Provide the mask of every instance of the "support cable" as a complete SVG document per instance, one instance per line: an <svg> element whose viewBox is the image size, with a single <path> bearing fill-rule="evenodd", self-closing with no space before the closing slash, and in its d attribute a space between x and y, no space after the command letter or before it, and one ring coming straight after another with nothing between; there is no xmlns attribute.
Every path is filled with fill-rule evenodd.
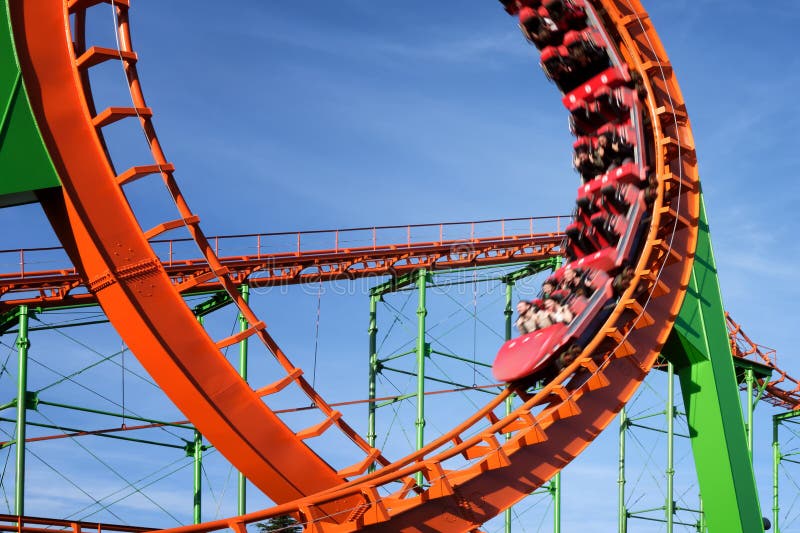
<svg viewBox="0 0 800 533"><path fill-rule="evenodd" d="M129 492L108 503L104 503L104 501L110 499L126 490L129 487L121 487L103 496L96 502L100 507L95 510L90 510L94 505L88 505L81 508L66 516L65 519L70 519L85 511L89 513L77 518L78 521L84 521L99 512L110 509L114 505L132 496L136 492ZM141 488L146 488L186 468L192 464L185 456L180 458L134 481L136 484L141 483L157 474L162 474L162 475L147 482ZM180 462L184 462L171 470L167 470Z"/></svg>
<svg viewBox="0 0 800 533"><path fill-rule="evenodd" d="M100 362L110 361L119 366L121 364L111 359L114 356L108 357L88 345L56 328L53 328L55 332L94 354L95 354L105 359ZM157 384L147 377L131 370L129 370L130 373L155 388L160 390ZM32 317L38 322L51 327L53 326L37 316Z"/></svg>
<svg viewBox="0 0 800 533"><path fill-rule="evenodd" d="M231 480L234 469L231 464L228 469L228 473L221 493L219 498L215 500L216 506L214 515L214 519L218 519L221 515L221 507L224 501L224 497L226 493ZM206 471L204 466L203 470L210 484Z"/></svg>
<svg viewBox="0 0 800 533"><path fill-rule="evenodd" d="M122 403L121 407L122 411L122 422L121 427L124 428L126 427L126 420L125 416L126 412L125 403L126 396L125 395L125 350L126 352L125 344L123 340L121 340L121 360L122 364L121 369L121 385Z"/></svg>
<svg viewBox="0 0 800 533"><path fill-rule="evenodd" d="M379 353L381 352L384 345L393 329L400 321L399 317L395 312L395 316L392 321L382 339L376 351ZM404 310L409 302L413 293L409 291L408 295L405 301L399 309L404 312ZM381 297L380 302L381 300L386 306L387 304Z"/></svg>
<svg viewBox="0 0 800 533"><path fill-rule="evenodd" d="M121 407L121 405L112 399L105 396L93 389L51 368L29 355L28 359L32 362L61 377L66 379L75 385L95 395L117 407ZM172 432L165 427L159 427L160 430L163 431L179 440L184 440L177 434ZM129 413L135 416L141 417L141 415L129 410Z"/></svg>
<svg viewBox="0 0 800 533"><path fill-rule="evenodd" d="M477 363L476 359L477 345L477 320L478 322L477 313L477 283L476 279L477 271L473 271L472 299L473 307L473 348L472 352L473 358L473 381L472 383L473 387L477 385L477 369L476 367Z"/></svg>
<svg viewBox="0 0 800 533"><path fill-rule="evenodd" d="M96 454L73 437L69 439L99 463L120 479L133 490L149 501L168 516L179 524L183 523L178 518L173 515L156 501L130 482L127 478L102 459ZM56 426L55 422L44 414L40 412L40 414L45 420Z"/></svg>
<svg viewBox="0 0 800 533"><path fill-rule="evenodd" d="M321 277L318 282L316 316L315 325L314 342L313 361L312 382L311 384L312 388L316 389L316 383L315 385L316 378L318 354L319 338L321 307L322 282Z"/></svg>
<svg viewBox="0 0 800 533"><path fill-rule="evenodd" d="M102 505L99 501L66 476L60 471L51 465L32 450L28 449L26 452L39 461L46 467L53 471L56 475L64 480L97 504ZM109 509L109 513L115 517L120 523L124 523L124 519ZM0 428L0 430L9 438L13 438L13 435Z"/></svg>
<svg viewBox="0 0 800 533"><path fill-rule="evenodd" d="M11 455L11 447L8 447L7 450L6 457L3 468L2 473L0 473L0 490L2 490L7 509L7 514L12 514L11 502L10 501L7 493L4 489L4 485L3 481L5 477L10 459Z"/></svg>

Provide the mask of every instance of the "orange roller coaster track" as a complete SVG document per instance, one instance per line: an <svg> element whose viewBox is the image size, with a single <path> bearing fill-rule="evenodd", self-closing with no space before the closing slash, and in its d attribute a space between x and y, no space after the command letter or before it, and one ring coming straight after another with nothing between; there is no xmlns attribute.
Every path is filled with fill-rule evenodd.
<svg viewBox="0 0 800 533"><path fill-rule="evenodd" d="M237 276L221 261L177 185L173 169L159 144L136 70L136 57L130 38L128 0L106 0L115 10L120 49L115 51L88 45L86 35L86 14L99 0L10 1L10 12L23 73L37 120L63 185L63 193L41 195L43 205L69 255L119 334L173 401L238 469L279 505L268 512L183 529L195 531L229 527L243 533L245 523L271 515L293 512L310 531L405 530L470 531L527 495L575 458L612 420L652 368L680 309L691 274L700 214L700 191L693 140L681 93L667 57L644 9L637 0L587 0L587 17L603 36L617 71L636 72L641 81L643 113L635 125L640 144L639 166L653 176L653 199L633 267L633 279L579 357L535 395L519 391L525 401L506 417L494 413L512 393L509 388L441 437L394 463L369 446L313 389L278 346L236 290ZM214 276L239 307L250 326L246 333L215 341L198 325L181 294ZM219 350L249 335L261 339L286 372L260 391L266 391L263 401L223 358ZM207 274L176 286L149 241L177 227L189 230L207 263ZM151 175L161 179L177 208L176 217L143 231L124 196L124 185ZM105 147L102 128L118 120L138 120L149 142L154 161L117 173ZM133 104L96 111L87 70L103 61L120 61L126 74ZM291 385L301 388L317 407L322 422L299 432L291 431L270 408L270 393ZM338 429L360 448L361 456L352 466L336 471L304 443L306 439ZM373 462L381 466L373 473L362 475Z"/></svg>
<svg viewBox="0 0 800 533"><path fill-rule="evenodd" d="M568 217L543 217L538 218L499 220L407 226L397 226L309 232L294 232L216 237L212 238L221 264L228 270L234 283L260 287L385 275L398 275L421 268L441 270L483 265L493 265L531 261L562 255L564 235L557 230ZM37 265L37 257L61 250L56 248L0 251L0 256L19 261L20 271L0 275L0 311L24 304L45 308L54 306L97 302L95 294L86 290L86 282L75 268L32 270L26 267L26 258ZM205 259L178 259L174 252L186 239L156 242L157 247L168 250L161 259L163 267L176 289L184 295L223 289L223 285ZM298 245L285 251L267 253L263 251L266 244L277 239L295 241ZM440 236L437 241L420 242L411 240L412 231L432 230ZM330 249L309 249L301 243L321 236L331 243ZM505 234L505 228L514 222L532 228L523 234ZM385 240L382 235L390 231L407 233L408 237L404 242ZM235 255L217 250L244 244L250 253ZM444 239L445 231L458 228L470 236L457 239ZM367 245L344 244L353 240L354 235L366 236ZM497 230L495 236L475 236L476 229L483 232ZM553 232L531 231L546 225L553 226Z"/></svg>

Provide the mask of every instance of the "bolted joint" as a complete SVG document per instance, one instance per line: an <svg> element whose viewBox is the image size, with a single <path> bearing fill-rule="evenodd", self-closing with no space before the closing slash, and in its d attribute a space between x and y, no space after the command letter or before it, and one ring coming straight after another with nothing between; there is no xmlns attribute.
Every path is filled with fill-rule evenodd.
<svg viewBox="0 0 800 533"><path fill-rule="evenodd" d="M432 352L431 349L431 344L426 342L425 344L424 342L423 352L423 356L426 357L430 358Z"/></svg>
<svg viewBox="0 0 800 533"><path fill-rule="evenodd" d="M27 349L26 350L30 348L31 344L30 340L28 338L18 337L15 344L17 348L23 349Z"/></svg>
<svg viewBox="0 0 800 533"><path fill-rule="evenodd" d="M25 401L26 409L33 410L38 410L39 401L38 392L34 391L26 391L25 396Z"/></svg>
<svg viewBox="0 0 800 533"><path fill-rule="evenodd" d="M419 428L424 428L426 424L426 423L425 419L417 419L415 422L415 426Z"/></svg>

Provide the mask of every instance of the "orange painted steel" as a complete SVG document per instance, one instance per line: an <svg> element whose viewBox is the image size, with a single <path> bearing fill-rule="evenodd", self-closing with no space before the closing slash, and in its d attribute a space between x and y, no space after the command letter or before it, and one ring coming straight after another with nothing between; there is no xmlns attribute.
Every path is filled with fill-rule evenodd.
<svg viewBox="0 0 800 533"><path fill-rule="evenodd" d="M275 343L236 290L235 282L217 257L180 192L155 135L151 113L140 112L145 106L132 56L126 2L114 1L122 53L118 56L125 69L134 107L100 114L95 112L87 75L78 65L92 49L86 50L85 30L86 10L101 2L45 0L40 2L10 1L10 13L24 79L47 146L63 183L63 197L41 197L45 210L72 260L125 342L171 399L202 432L255 485L277 502L287 501L340 484L347 474L359 473L366 458L383 464L388 462L365 442L313 389ZM170 279L144 235L155 236L160 230L144 232L131 211L106 149L101 130L107 119L96 120L98 116L141 121L160 175L184 223L219 280L239 307L250 326L247 333L261 339L281 364L293 383L308 395L324 420L328 420L358 447L365 457L340 473L325 462L277 417L221 354L220 347L230 343L231 338L215 342L203 331ZM75 36L73 40L70 16L74 19ZM355 501L334 505L354 506ZM161 229L176 225L167 221Z"/></svg>
<svg viewBox="0 0 800 533"><path fill-rule="evenodd" d="M220 256L220 262L229 272L234 284L248 283L252 288L387 275L399 275L422 267L433 270L527 262L561 255L564 235L555 231L547 233L531 233L443 240L435 242L408 242L312 250L289 251L276 253L257 253L252 255ZM22 259L20 271L0 275L0 312L24 304L45 308L62 305L96 303L96 295L88 291L77 269L27 270ZM205 259L178 259L161 257L162 267L178 291L184 284L192 286L180 292L184 295L224 289ZM22 258L59 249L45 249L0 251L0 254L11 254ZM253 235L267 239L274 235L306 235L302 233ZM167 241L164 245L172 249L174 241Z"/></svg>
<svg viewBox="0 0 800 533"><path fill-rule="evenodd" d="M769 380L758 378L758 384L764 388L763 399L774 406L790 410L800 409L800 382L782 370L777 365L777 355L776 350L760 345L751 340L739 324L734 321L730 315L726 312L726 319L733 356L741 358L749 358L766 366L773 371L774 378Z"/></svg>
<svg viewBox="0 0 800 533"><path fill-rule="evenodd" d="M63 520L37 517L10 515L0 514L0 531L23 533L51 533L58 531L68 530L72 533L80 533L84 532L99 533L107 532L112 533L143 533L155 530L150 528L92 522Z"/></svg>
<svg viewBox="0 0 800 533"><path fill-rule="evenodd" d="M493 413L511 393L508 388L452 430L409 456L389 464L359 438L302 378L235 291L235 283L200 230L197 217L186 205L156 138L151 113L141 94L128 29L128 2L115 2L121 46L119 57L126 69L134 106L95 113L86 75L77 64L88 65L112 55L87 49L82 32L86 8L98 2L73 0L67 4L75 13L76 49L72 48L68 12L59 1L11 1L12 13L26 81L37 80L29 92L64 185L65 209L60 210L57 199L44 199L51 218L62 231L62 240L106 312L132 350L180 408L234 464L275 501L285 503L261 513L172 530L186 532L231 527L244 532L244 524L291 511L312 531L351 531L359 529L406 531L470 531L530 493L576 457L611 421L649 372L678 314L690 276L697 237L700 197L693 140L682 97L667 57L644 10L637 0L595 0L590 3L630 69L641 74L647 96L645 138L650 149L645 158L659 185L632 284L623 294L613 312L576 361L542 389L529 397L507 417ZM184 224L199 245L215 275L239 305L254 334L263 340L298 386L310 396L325 417L361 447L366 457L384 465L375 472L348 481L307 448L239 379L195 321L145 238ZM148 138L158 170L177 206L180 218L142 232L125 200L119 185L153 171L147 164L117 176L107 158L100 129L108 120L138 118ZM360 461L345 473L357 477L369 462ZM427 480L423 488L415 485L418 472Z"/></svg>
<svg viewBox="0 0 800 533"><path fill-rule="evenodd" d="M511 392L507 390L451 431L409 456L335 489L260 513L171 530L175 532L206 531L228 527L241 528L244 524L291 511L310 531L392 530L397 531L469 531L501 512L547 481L577 455L607 426L635 391L656 360L682 304L691 271L698 230L700 192L693 140L682 97L667 57L648 18L638 1L602 1L594 2L603 23L630 68L642 76L646 91L648 162L659 183L645 244L636 264L634 281L621 297L616 308L580 357L551 382L508 415L500 419L494 412ZM346 521L325 514L332 502L360 498L361 504L350 509ZM427 479L422 493L414 492L416 473ZM466 465L451 466L459 456L466 460ZM509 442L502 442L505 434L511 434Z"/></svg>

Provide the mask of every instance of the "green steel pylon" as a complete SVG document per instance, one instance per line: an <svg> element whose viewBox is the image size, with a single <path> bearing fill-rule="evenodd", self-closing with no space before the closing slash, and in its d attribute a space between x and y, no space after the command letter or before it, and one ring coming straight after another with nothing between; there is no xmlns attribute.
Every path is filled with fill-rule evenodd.
<svg viewBox="0 0 800 533"><path fill-rule="evenodd" d="M754 473L749 456L747 438L727 330L720 289L703 199L701 203L698 241L691 278L685 299L663 353L675 366L681 385L705 516L709 533L752 533L763 532L762 516L759 504Z"/></svg>
<svg viewBox="0 0 800 533"><path fill-rule="evenodd" d="M9 15L8 0L0 0L0 207L36 201L34 190L61 186L52 162L49 156L32 111L16 51Z"/></svg>

